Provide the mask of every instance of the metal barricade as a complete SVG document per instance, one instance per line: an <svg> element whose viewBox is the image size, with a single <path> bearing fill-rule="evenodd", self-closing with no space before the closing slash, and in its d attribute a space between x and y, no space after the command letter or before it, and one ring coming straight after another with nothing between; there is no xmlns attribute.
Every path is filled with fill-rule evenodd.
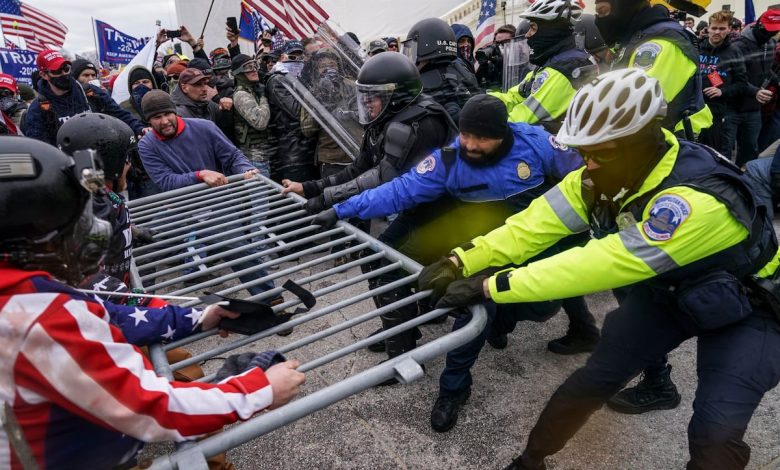
<svg viewBox="0 0 780 470"><path fill-rule="evenodd" d="M292 357L307 346L315 346L319 356L302 363L299 370L305 373L325 366L338 367L338 360L398 333L408 330L447 313L445 309L433 310L386 331L365 339L350 338L345 345L331 346L334 337L385 313L426 298L431 292L419 292L377 309L370 301L373 297L415 282L422 266L344 221L328 231L310 225L312 218L302 208L304 199L293 194L281 196L281 186L262 176L247 180L239 175L229 178L228 185L212 188L200 184L129 202L134 224L155 230L155 242L135 249L131 275L133 286L151 293L181 296L205 290L236 297L246 297L248 287L261 291L246 298L253 300L269 300L283 294L283 288L268 286L272 280L277 286L289 279L301 286L318 285L312 292L318 302L311 310L301 309L302 300L290 298L273 306L274 313L294 309L303 310L288 321L259 333L233 340L220 340L217 345L186 360L169 365L165 351L187 345L196 348L203 342L214 341L215 330L198 333L182 340L150 346L150 357L157 373L171 379L174 371L211 359L249 345L255 350L273 349ZM473 306L471 321L463 328L428 342L407 353L362 371L348 372L346 378L313 392L307 384L306 394L278 409L261 413L249 420L199 442L182 445L176 452L156 459L151 468L206 469L206 458L240 445L392 378L405 385L422 377L425 371L419 365L471 341L485 327L487 316L483 306ZM395 270L406 272L394 281L372 288L365 288L364 282ZM320 323L345 309L358 310L354 315L334 324ZM201 301L194 298L181 305L196 306ZM283 338L276 335L292 328L294 333ZM213 373L200 380L212 381ZM331 263L338 258L345 264Z"/></svg>

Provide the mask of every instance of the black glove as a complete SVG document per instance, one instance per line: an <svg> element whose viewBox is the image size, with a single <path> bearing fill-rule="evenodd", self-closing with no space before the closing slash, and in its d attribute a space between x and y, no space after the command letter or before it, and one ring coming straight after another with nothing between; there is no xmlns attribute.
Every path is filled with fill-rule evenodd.
<svg viewBox="0 0 780 470"><path fill-rule="evenodd" d="M322 212L325 208L324 195L320 195L315 197L308 199L304 206L304 208L308 214L313 215Z"/></svg>
<svg viewBox="0 0 780 470"><path fill-rule="evenodd" d="M223 364L217 372L215 378L215 382L219 382L229 377L240 374L254 367L259 367L264 371L276 364L283 362L287 360L282 354L274 350L259 353L251 352L228 356Z"/></svg>
<svg viewBox="0 0 780 470"><path fill-rule="evenodd" d="M317 225L321 227L321 229L326 230L331 228L335 226L339 219L337 214L334 208L330 208L321 212L311 221L310 225Z"/></svg>
<svg viewBox="0 0 780 470"><path fill-rule="evenodd" d="M155 242L154 232L148 228L132 225L131 230L133 238L133 246L139 246Z"/></svg>
<svg viewBox="0 0 780 470"><path fill-rule="evenodd" d="M420 291L432 289L434 294L428 299L431 305L435 305L444 294L450 284L455 281L462 278L461 272L449 258L443 257L434 263L422 269L418 277L418 286Z"/></svg>
<svg viewBox="0 0 780 470"><path fill-rule="evenodd" d="M445 293L436 304L436 308L463 307L479 303L486 301L483 289L483 283L487 276L479 275L453 282L448 286Z"/></svg>

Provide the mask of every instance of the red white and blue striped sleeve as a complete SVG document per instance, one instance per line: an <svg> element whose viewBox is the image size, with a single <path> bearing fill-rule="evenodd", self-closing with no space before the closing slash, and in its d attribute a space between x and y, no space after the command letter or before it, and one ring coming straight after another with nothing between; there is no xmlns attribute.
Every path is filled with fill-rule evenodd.
<svg viewBox="0 0 780 470"><path fill-rule="evenodd" d="M224 425L248 418L271 404L273 395L271 386L262 370L256 368L220 384L171 382L156 375L147 359L133 346L127 343L120 330L108 323L108 316L99 304L74 299L66 295L57 295L30 329L20 349L14 369L15 384L84 418L146 442L166 440L180 441L194 438L219 429Z"/></svg>

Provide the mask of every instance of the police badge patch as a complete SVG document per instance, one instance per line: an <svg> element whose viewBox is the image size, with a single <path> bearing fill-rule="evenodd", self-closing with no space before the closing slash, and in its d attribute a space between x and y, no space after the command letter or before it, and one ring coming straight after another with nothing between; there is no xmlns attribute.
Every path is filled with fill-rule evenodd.
<svg viewBox="0 0 780 470"><path fill-rule="evenodd" d="M643 224L643 230L645 234L650 240L657 241L666 241L672 238L674 233L690 215L691 211L690 205L685 199L680 196L671 194L666 194L657 199L650 210L649 217Z"/></svg>
<svg viewBox="0 0 780 470"><path fill-rule="evenodd" d="M526 162L521 161L517 166L517 173L518 177L522 180L524 180L528 179L531 175L531 170L529 166Z"/></svg>
<svg viewBox="0 0 780 470"><path fill-rule="evenodd" d="M543 71L540 73L535 77L531 87L531 94L535 93L543 84L549 76L548 72L547 71Z"/></svg>
<svg viewBox="0 0 780 470"><path fill-rule="evenodd" d="M659 44L653 42L649 42L642 45L636 50L634 58L634 66L646 70L651 68L662 48Z"/></svg>
<svg viewBox="0 0 780 470"><path fill-rule="evenodd" d="M436 159L432 156L428 156L418 164L416 168L416 172L421 175L430 172L434 170L436 163Z"/></svg>

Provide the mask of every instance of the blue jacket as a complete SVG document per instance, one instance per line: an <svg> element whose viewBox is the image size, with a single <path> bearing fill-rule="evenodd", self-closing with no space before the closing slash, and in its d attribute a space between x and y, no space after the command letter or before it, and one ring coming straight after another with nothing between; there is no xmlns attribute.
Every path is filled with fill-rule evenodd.
<svg viewBox="0 0 780 470"><path fill-rule="evenodd" d="M339 219L357 218L368 219L399 213L423 203L433 201L445 195L449 195L466 202L480 202L509 200L544 184L548 180L560 181L566 175L585 164L577 152L556 142L553 137L542 128L522 123L509 123L514 135L514 143L508 154L492 165L474 165L461 158L459 136L451 145L456 151L456 157L448 165L443 162L440 150L433 152L410 171L378 187L368 190L334 206Z"/></svg>
<svg viewBox="0 0 780 470"><path fill-rule="evenodd" d="M47 117L45 111L41 109L41 97L36 98L31 104L26 114L23 129L24 135L56 146L56 135L59 128L64 122L76 115L87 112L98 112L118 118L127 124L139 136L145 125L116 103L109 94L100 88L90 84L86 85L86 91L76 79L71 78L72 87L70 92L60 96L54 95L47 81L41 79L38 83L38 91L49 104L53 113L52 117ZM91 94L92 98L88 100L87 93Z"/></svg>

